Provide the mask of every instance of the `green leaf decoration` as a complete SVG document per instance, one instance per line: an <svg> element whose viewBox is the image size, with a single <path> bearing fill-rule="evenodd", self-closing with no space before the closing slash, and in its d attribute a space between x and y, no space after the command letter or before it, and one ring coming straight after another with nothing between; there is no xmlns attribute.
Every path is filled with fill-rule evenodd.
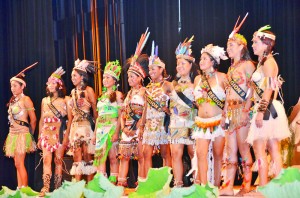
<svg viewBox="0 0 300 198"><path fill-rule="evenodd" d="M170 167L164 167L160 168L150 168L148 174L148 175L145 181L139 181L139 184L137 188L136 192L129 194L129 198L142 198L140 197L155 198L166 197L169 193L170 192L170 188L169 186L172 178L172 174L170 173L171 169Z"/></svg>
<svg viewBox="0 0 300 198"><path fill-rule="evenodd" d="M269 198L278 197L290 198L299 197L300 193L300 169L290 167L286 169L283 169L279 175L268 183L267 185L258 188L258 191L262 193L265 197Z"/></svg>

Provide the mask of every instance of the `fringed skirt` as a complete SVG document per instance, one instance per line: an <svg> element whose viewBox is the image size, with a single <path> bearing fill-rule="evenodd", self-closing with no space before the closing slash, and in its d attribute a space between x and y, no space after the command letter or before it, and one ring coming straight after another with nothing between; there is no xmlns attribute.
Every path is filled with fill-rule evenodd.
<svg viewBox="0 0 300 198"><path fill-rule="evenodd" d="M164 124L164 118L152 118L154 119L150 119L146 120L145 129L144 128L143 138L143 142L141 143L153 146L155 145L156 146L163 144L168 144L168 135L163 124Z"/></svg>
<svg viewBox="0 0 300 198"><path fill-rule="evenodd" d="M208 139L212 141L214 141L216 137L222 136L223 138L225 135L225 134L224 130L220 127L220 123L222 116L221 114L210 118L201 118L197 116L195 119L195 124L196 126L193 131L193 136L192 134L193 139L201 138L202 139Z"/></svg>
<svg viewBox="0 0 300 198"><path fill-rule="evenodd" d="M8 135L4 145L4 151L6 156L9 157L14 157L16 153L19 154L21 154L33 152L36 150L36 144L32 135L28 132L10 132Z"/></svg>
<svg viewBox="0 0 300 198"><path fill-rule="evenodd" d="M269 119L270 120L263 120L263 125L261 128L257 128L255 121L257 114L257 109L259 105L258 103L255 104L254 109L254 113L252 118L250 122L250 127L248 135L246 142L247 142L252 145L255 140L262 139L266 140L273 139L275 139L282 140L291 136L290 131L288 126L288 122L284 107L283 106L279 101L275 100L273 100L273 104L278 116L274 119L271 115Z"/></svg>
<svg viewBox="0 0 300 198"><path fill-rule="evenodd" d="M72 123L70 131L69 138L70 144L69 142L70 149L68 153L69 155L73 155L74 150L75 150L80 147L84 144L87 145L88 151L86 151L90 154L94 154L95 150L95 146L92 142L92 138L94 137L94 133L91 128L90 124L87 120L87 122L76 122Z"/></svg>

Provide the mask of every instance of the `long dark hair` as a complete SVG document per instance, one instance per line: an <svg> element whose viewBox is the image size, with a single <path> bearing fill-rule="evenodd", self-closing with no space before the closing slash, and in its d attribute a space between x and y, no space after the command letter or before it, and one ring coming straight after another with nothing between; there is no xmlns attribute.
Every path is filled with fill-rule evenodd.
<svg viewBox="0 0 300 198"><path fill-rule="evenodd" d="M193 64L192 65L189 75L190 78L192 83L194 83L194 80L196 76L200 74L200 72L197 65L193 62L189 60L185 59L189 64ZM175 81L178 81L180 78L181 77L176 76Z"/></svg>
<svg viewBox="0 0 300 198"><path fill-rule="evenodd" d="M271 52L272 54L273 49L275 45L275 40L273 40L269 38L264 36L265 37L259 37L263 44L264 43L266 46L267 44L267 48L264 52L263 59L261 60L261 64L262 66L267 59L267 57ZM273 35L275 36L276 35L272 32L267 30L263 31L262 32Z"/></svg>

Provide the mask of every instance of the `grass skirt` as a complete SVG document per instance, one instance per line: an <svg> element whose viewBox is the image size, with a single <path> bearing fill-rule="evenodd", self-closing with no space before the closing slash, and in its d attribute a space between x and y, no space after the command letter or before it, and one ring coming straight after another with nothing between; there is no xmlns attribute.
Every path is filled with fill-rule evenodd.
<svg viewBox="0 0 300 198"><path fill-rule="evenodd" d="M4 145L4 151L6 156L9 157L14 157L15 155L15 153L21 154L33 152L36 150L36 144L32 135L28 132L16 133L11 133L11 131L8 135Z"/></svg>

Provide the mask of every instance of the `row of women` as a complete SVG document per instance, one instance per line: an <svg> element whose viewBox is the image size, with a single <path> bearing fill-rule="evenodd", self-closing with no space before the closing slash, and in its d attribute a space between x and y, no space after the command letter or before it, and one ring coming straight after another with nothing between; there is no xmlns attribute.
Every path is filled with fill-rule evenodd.
<svg viewBox="0 0 300 198"><path fill-rule="evenodd" d="M103 92L97 101L92 87L87 86L88 74L95 72L91 62L77 60L70 76L75 87L67 98L62 76L65 71L60 67L49 78L47 84L47 97L43 98L41 106L41 114L37 147L43 150L43 176L44 186L41 191L42 196L49 191L52 174L51 164L53 157L55 164L54 183L56 189L61 185L63 157L67 147L74 161L70 172L78 182L82 175L87 175L87 181L91 180L95 172L106 174L105 160L110 159L110 181L119 185L126 186L130 159L138 159L138 181L143 181L152 165L152 154L159 150L163 160L163 166L170 166L173 170L175 187L182 187L184 170L182 159L184 146L187 145L189 155L193 162L194 184L206 184L208 180L213 181L215 186L220 186L222 171L224 179L219 195L233 195L233 185L238 166L238 149L242 158L243 185L239 193L241 195L250 191L251 184L253 160L250 153L250 144L253 148L258 165L259 185L263 187L268 181L268 174L270 170L274 176L278 175L282 167L279 141L290 136L285 110L276 98L282 82L278 76L278 67L272 53L276 38L267 25L254 33L252 48L259 61L256 68L249 54L245 37L237 33L241 25L235 27L227 42L227 53L232 62L227 75L216 70L221 60L228 59L223 48L210 44L202 49L199 65L194 64L191 47L192 38L179 44L176 50L177 66L177 77L171 82L167 81L165 64L158 56L157 46L153 44L150 58L141 52L149 36L149 31L142 35L133 57L129 59L128 82L131 88L123 101L123 94L116 89L122 71L118 61L108 62L105 68L103 78ZM36 117L31 99L22 93L27 84L20 73L10 80L13 95L9 103L9 118L10 124L9 133L4 147L6 156L13 157L17 171L18 189L27 185L27 174L24 164L25 153L35 151L36 147L32 134L36 126ZM212 179L208 179L209 160L207 156L212 142L213 172ZM143 82L149 70L151 81L145 88ZM271 162L267 161L267 150L270 154ZM95 131L91 129L95 119ZM201 73L197 72L199 66Z"/></svg>

